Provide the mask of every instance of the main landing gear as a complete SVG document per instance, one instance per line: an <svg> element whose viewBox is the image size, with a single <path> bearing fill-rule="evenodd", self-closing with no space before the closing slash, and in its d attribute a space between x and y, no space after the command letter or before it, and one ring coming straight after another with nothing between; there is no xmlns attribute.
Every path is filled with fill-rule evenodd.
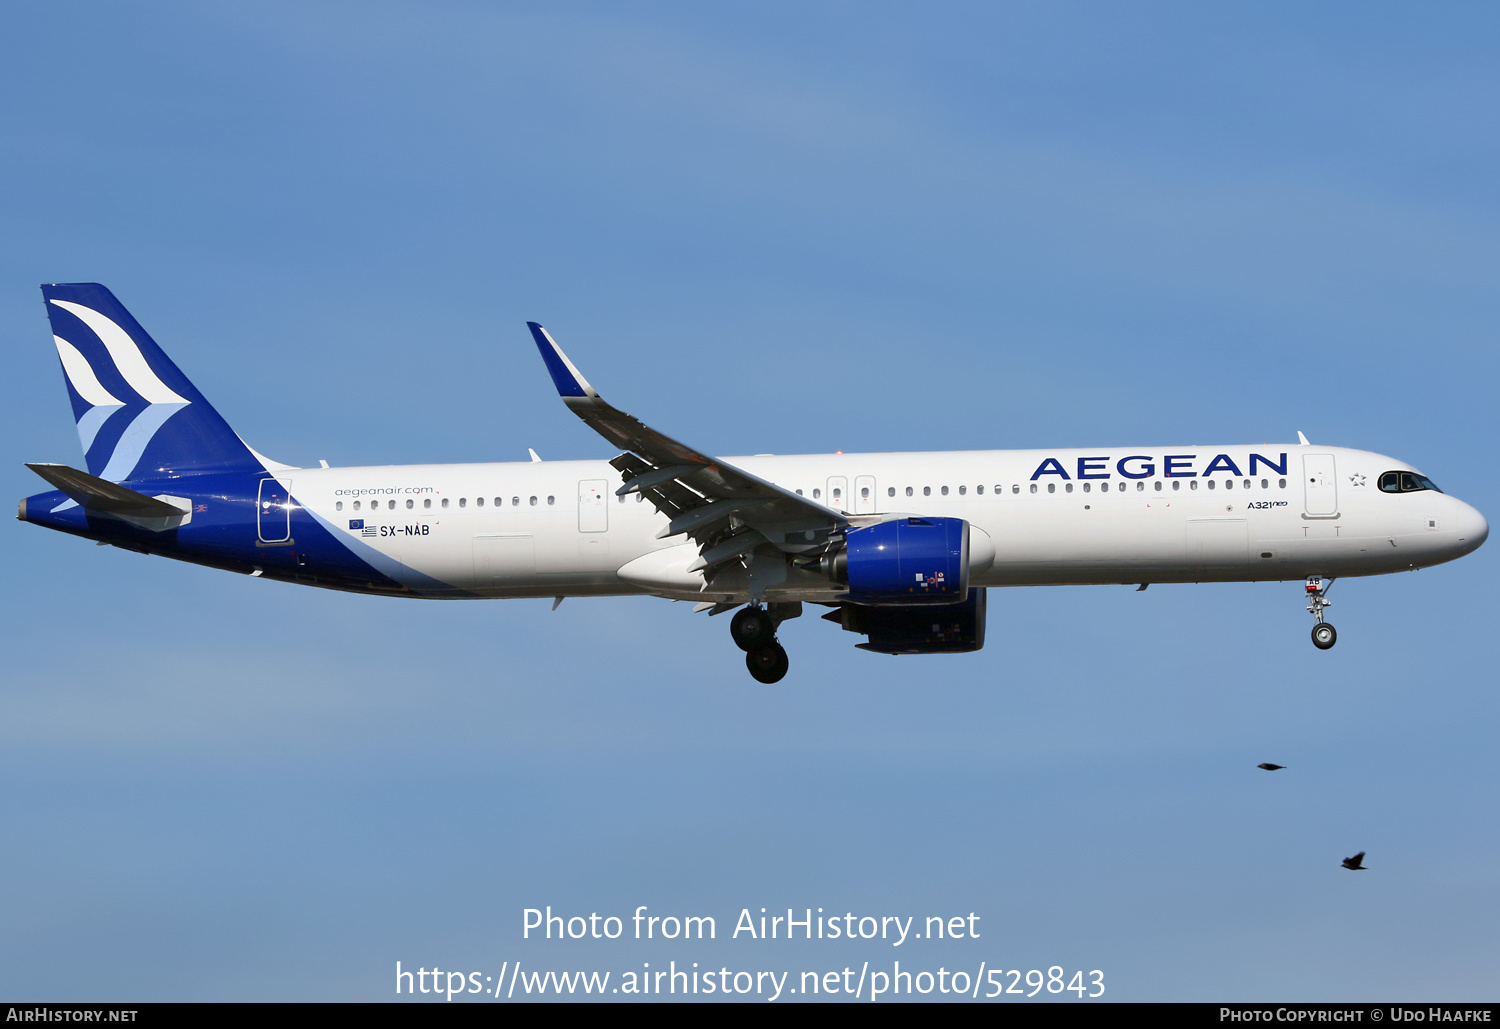
<svg viewBox="0 0 1500 1029"><path fill-rule="evenodd" d="M775 618L763 607L750 605L735 613L731 622L731 634L736 645L746 652L746 666L753 678L764 684L771 684L779 681L786 675L789 668L789 658L775 636L776 627L781 619Z"/></svg>
<svg viewBox="0 0 1500 1029"><path fill-rule="evenodd" d="M1313 615L1315 622L1311 635L1314 646L1321 650L1328 650L1335 645L1338 636L1333 625L1324 621L1323 609L1332 604L1325 596L1335 580L1324 580L1319 576L1311 576L1306 581L1306 594L1309 602L1306 609Z"/></svg>
<svg viewBox="0 0 1500 1029"><path fill-rule="evenodd" d="M768 644L746 653L746 666L753 678L764 684L772 684L781 680L789 671L789 657L779 642L773 639Z"/></svg>

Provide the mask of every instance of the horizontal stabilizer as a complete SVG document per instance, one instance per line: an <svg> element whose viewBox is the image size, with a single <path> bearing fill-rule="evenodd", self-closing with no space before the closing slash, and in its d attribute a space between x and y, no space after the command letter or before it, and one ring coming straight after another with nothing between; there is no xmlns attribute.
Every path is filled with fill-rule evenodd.
<svg viewBox="0 0 1500 1029"><path fill-rule="evenodd" d="M89 510L132 518L177 518L185 513L181 508L62 464L44 463L27 463L29 468L81 506Z"/></svg>

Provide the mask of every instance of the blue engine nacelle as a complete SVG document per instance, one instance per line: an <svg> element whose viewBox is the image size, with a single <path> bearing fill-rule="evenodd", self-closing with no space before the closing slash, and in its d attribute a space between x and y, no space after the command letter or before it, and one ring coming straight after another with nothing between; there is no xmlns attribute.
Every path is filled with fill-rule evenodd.
<svg viewBox="0 0 1500 1029"><path fill-rule="evenodd" d="M848 586L851 601L864 605L890 605L957 604L968 598L969 524L960 518L903 517L849 531L842 547L824 556L821 563L823 573L837 583Z"/></svg>
<svg viewBox="0 0 1500 1029"><path fill-rule="evenodd" d="M868 635L868 642L858 645L859 649L890 654L962 653L981 650L984 642L986 607L986 589L969 589L966 600L950 605L892 606L869 607L846 603L823 618L840 623L845 630Z"/></svg>

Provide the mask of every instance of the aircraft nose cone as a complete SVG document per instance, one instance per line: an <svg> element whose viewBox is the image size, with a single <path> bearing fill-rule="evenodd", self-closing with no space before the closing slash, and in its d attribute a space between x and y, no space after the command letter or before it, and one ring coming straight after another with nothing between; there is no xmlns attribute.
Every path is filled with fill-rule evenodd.
<svg viewBox="0 0 1500 1029"><path fill-rule="evenodd" d="M1488 537L1489 529L1487 521L1479 511L1468 504L1460 502L1460 510L1454 521L1460 541L1466 552L1471 552L1483 544Z"/></svg>

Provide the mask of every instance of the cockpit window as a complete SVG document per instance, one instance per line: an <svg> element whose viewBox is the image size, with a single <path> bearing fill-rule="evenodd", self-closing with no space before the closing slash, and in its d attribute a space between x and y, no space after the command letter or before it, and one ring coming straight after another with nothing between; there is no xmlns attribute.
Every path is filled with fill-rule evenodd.
<svg viewBox="0 0 1500 1029"><path fill-rule="evenodd" d="M1389 471L1381 475L1379 481L1380 490L1388 493L1409 492L1428 490L1442 492L1430 479L1416 473L1407 471Z"/></svg>

